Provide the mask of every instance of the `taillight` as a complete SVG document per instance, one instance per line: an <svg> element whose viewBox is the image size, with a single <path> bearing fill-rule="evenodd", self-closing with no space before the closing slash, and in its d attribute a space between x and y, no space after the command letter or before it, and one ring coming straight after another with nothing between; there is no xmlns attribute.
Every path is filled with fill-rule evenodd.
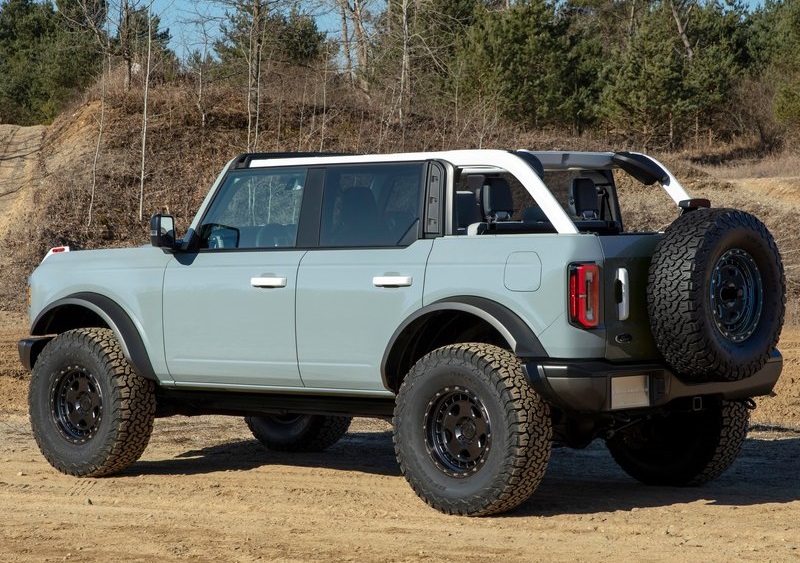
<svg viewBox="0 0 800 563"><path fill-rule="evenodd" d="M569 268L569 316L572 323L584 328L595 328L599 325L600 309L600 277L599 266L593 262L583 264L571 264Z"/></svg>

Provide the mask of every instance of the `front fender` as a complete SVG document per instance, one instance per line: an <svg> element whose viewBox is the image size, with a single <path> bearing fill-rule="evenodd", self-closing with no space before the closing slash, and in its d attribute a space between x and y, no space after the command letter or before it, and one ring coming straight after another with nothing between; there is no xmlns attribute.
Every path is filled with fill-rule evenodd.
<svg viewBox="0 0 800 563"><path fill-rule="evenodd" d="M121 306L106 296L89 292L81 292L60 299L50 304L41 311L32 323L31 334L37 336L60 333L75 328L86 326L81 320L94 316L114 332L125 357L139 375L158 382L146 348L140 334L131 318ZM66 309L74 314L65 315ZM31 364L36 360L32 358Z"/></svg>

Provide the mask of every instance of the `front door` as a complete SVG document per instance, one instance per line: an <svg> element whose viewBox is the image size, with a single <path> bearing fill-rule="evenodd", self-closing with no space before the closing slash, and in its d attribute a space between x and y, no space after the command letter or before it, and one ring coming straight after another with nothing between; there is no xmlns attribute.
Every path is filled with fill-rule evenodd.
<svg viewBox="0 0 800 563"><path fill-rule="evenodd" d="M190 254L178 254L166 269L164 284L164 316L165 350L169 370L176 383L235 388L297 388L302 386L297 364L295 329L295 297L298 267L305 250L295 248L299 214L307 171L303 168L266 168L231 172L222 184L209 209L197 228L201 250Z"/></svg>

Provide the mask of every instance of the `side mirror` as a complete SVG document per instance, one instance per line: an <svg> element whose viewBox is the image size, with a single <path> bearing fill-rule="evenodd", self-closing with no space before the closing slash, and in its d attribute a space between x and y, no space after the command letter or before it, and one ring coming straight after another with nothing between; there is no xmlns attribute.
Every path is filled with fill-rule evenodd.
<svg viewBox="0 0 800 563"><path fill-rule="evenodd" d="M162 214L156 214L151 217L150 224L150 238L152 246L171 250L175 249L176 245L175 229L173 216Z"/></svg>

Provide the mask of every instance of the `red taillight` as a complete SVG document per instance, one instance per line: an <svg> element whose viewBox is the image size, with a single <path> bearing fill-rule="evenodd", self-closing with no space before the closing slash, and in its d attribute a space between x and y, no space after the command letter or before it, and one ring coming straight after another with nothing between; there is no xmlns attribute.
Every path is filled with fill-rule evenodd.
<svg viewBox="0 0 800 563"><path fill-rule="evenodd" d="M600 276L598 264L592 263L586 264L571 264L569 270L569 313L571 322L585 328L595 328L599 325L600 309Z"/></svg>

